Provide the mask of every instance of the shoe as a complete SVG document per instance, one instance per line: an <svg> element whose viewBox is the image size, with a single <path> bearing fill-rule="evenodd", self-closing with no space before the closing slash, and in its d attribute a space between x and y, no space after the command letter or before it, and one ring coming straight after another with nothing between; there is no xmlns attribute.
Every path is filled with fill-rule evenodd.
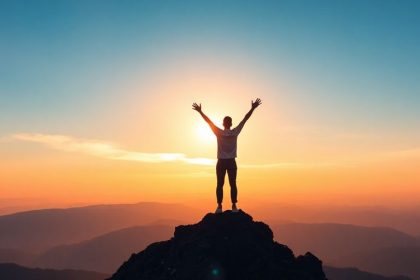
<svg viewBox="0 0 420 280"><path fill-rule="evenodd" d="M219 214L223 212L222 207L223 206L218 206L216 209L215 214Z"/></svg>
<svg viewBox="0 0 420 280"><path fill-rule="evenodd" d="M232 212L238 212L239 211L236 205L237 204L232 204Z"/></svg>

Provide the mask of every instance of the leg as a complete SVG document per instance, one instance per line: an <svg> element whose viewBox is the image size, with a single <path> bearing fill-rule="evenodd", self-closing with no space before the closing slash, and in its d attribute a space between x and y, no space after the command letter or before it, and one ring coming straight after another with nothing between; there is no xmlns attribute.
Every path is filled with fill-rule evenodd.
<svg viewBox="0 0 420 280"><path fill-rule="evenodd" d="M216 194L217 198L217 202L220 206L222 204L223 198L223 188L225 177L226 172L226 168L224 164L220 161L219 160L216 166L217 183Z"/></svg>
<svg viewBox="0 0 420 280"><path fill-rule="evenodd" d="M236 204L237 202L237 187L236 182L237 172L237 168L235 160L233 160L232 165L231 163L228 170L227 170L229 181L229 182L231 189L231 198L232 204Z"/></svg>

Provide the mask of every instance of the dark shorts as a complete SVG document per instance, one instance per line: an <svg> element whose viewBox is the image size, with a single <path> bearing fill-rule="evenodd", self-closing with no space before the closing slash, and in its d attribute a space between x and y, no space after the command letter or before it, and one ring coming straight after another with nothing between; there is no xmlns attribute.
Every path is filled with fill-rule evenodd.
<svg viewBox="0 0 420 280"><path fill-rule="evenodd" d="M216 167L217 170L230 170L237 169L237 166L235 158L231 158L233 159L218 159Z"/></svg>

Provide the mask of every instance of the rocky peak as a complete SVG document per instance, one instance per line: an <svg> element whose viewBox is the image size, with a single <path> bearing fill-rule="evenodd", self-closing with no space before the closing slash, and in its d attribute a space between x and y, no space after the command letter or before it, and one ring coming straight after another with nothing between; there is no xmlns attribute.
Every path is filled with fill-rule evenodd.
<svg viewBox="0 0 420 280"><path fill-rule="evenodd" d="M253 221L251 216L242 211L235 213L231 211L226 211L220 214L207 214L199 223L191 225L183 225L176 227L174 237L170 240L154 243L141 252L132 255L129 260L124 263L110 279L115 280L158 280L170 279L175 280L220 279L230 280L261 279L267 280L276 279L305 279L322 280L326 279L322 267L322 262L310 253L296 257L288 247L274 241L271 229L265 223Z"/></svg>

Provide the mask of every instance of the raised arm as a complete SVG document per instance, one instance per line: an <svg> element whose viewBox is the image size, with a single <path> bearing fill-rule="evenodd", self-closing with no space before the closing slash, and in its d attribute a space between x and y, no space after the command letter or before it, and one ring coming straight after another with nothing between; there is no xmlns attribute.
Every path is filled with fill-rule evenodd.
<svg viewBox="0 0 420 280"><path fill-rule="evenodd" d="M195 110L200 113L200 114L203 118L209 125L212 130L215 134L218 132L219 128L215 125L214 124L206 115L202 112L201 103L198 105L197 103L193 103L192 108L194 110Z"/></svg>
<svg viewBox="0 0 420 280"><path fill-rule="evenodd" d="M250 111L246 114L243 120L239 123L238 128L241 129L243 129L242 128L246 122L251 116L253 112L258 106L262 104L261 100L262 99L258 98L254 101L251 100L251 107Z"/></svg>

